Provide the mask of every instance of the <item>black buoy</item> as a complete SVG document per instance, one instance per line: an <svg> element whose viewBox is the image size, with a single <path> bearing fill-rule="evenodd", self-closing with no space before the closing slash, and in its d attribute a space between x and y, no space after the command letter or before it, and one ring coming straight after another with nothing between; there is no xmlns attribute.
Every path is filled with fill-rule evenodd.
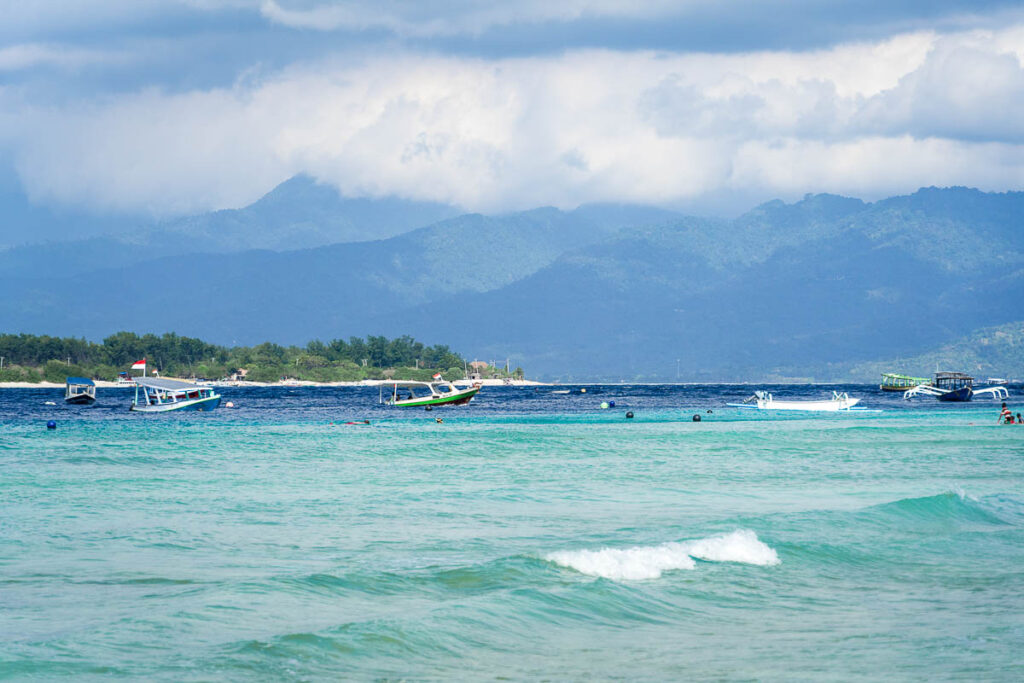
<svg viewBox="0 0 1024 683"><path fill-rule="evenodd" d="M698 414L694 414L692 418L692 421L695 422L700 422L701 420L701 416Z"/></svg>
<svg viewBox="0 0 1024 683"><path fill-rule="evenodd" d="M631 419L634 417L634 413L631 411L627 411L625 415L625 416L627 419Z"/></svg>
<svg viewBox="0 0 1024 683"><path fill-rule="evenodd" d="M56 429L57 425L56 421L52 420L49 420L46 424L47 429L52 430Z"/></svg>
<svg viewBox="0 0 1024 683"><path fill-rule="evenodd" d="M708 410L706 411L708 414L712 414L714 412L710 409L706 409Z"/></svg>
<svg viewBox="0 0 1024 683"><path fill-rule="evenodd" d="M425 408L426 411L432 411L432 406L428 405Z"/></svg>
<svg viewBox="0 0 1024 683"><path fill-rule="evenodd" d="M615 402L616 401L612 400L608 402L610 407L614 408L615 406Z"/></svg>

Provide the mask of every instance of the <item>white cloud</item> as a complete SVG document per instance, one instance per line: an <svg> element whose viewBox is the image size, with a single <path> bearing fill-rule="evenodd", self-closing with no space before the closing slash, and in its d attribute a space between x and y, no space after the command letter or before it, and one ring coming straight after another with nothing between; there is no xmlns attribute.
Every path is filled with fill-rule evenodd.
<svg viewBox="0 0 1024 683"><path fill-rule="evenodd" d="M77 48L69 46L32 43L7 46L0 48L0 72L12 72L40 66L54 67L72 69L91 64L108 63L120 58L114 53L90 49Z"/></svg>
<svg viewBox="0 0 1024 683"><path fill-rule="evenodd" d="M344 58L300 65L230 88L174 94L157 91L51 110L0 100L0 113L7 121L0 142L14 153L25 187L38 199L162 213L177 213L244 205L294 173L307 172L352 196L398 196L453 202L470 209L494 210L600 201L627 201L675 204L731 194L762 198L826 191L877 197L930 185L965 184L999 191L1024 187L1024 149L1019 112L1024 99L1019 26L995 33L909 34L878 43L850 45L809 53L767 52L732 55L581 51L551 57L487 60L404 53L357 62Z"/></svg>
<svg viewBox="0 0 1024 683"><path fill-rule="evenodd" d="M345 30L385 29L404 36L434 36L470 33L478 34L492 27L551 21L566 22L588 17L626 17L647 19L678 12L684 8L705 6L710 3L698 0L680 3L669 0L637 0L627 3L611 0L519 0L515 2L480 2L476 0L457 0L405 2L390 0L365 1L347 0L295 4L279 0L263 0L260 7L261 14L269 20L292 28L320 30Z"/></svg>

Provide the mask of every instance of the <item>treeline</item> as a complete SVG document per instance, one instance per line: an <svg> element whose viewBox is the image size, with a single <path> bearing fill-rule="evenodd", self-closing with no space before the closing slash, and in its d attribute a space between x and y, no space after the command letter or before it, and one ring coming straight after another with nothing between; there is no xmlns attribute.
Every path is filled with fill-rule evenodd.
<svg viewBox="0 0 1024 683"><path fill-rule="evenodd" d="M394 379L426 380L439 371L452 380L464 377L465 360L445 345L427 346L409 336L388 339L382 336L353 337L348 340L311 341L305 347L283 346L269 342L251 347L225 347L171 333L138 335L130 332L117 332L97 344L84 339L29 335L0 334L0 381L63 382L67 376L75 375L114 381L119 371L125 371L136 361L147 358L150 375L155 368L164 376L221 379L245 370L247 380L267 382L288 378L313 381L358 381L364 379ZM496 377L505 374L495 370Z"/></svg>

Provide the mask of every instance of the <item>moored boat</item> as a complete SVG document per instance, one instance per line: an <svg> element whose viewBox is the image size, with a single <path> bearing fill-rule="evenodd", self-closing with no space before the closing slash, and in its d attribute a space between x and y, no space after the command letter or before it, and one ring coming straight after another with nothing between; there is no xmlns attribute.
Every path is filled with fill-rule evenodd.
<svg viewBox="0 0 1024 683"><path fill-rule="evenodd" d="M930 380L927 378L913 377L895 373L883 373L881 383L878 388L883 391L894 391L904 392L912 388L923 384L927 384Z"/></svg>
<svg viewBox="0 0 1024 683"><path fill-rule="evenodd" d="M390 382L391 395L386 397L382 393L381 400L385 404L396 407L431 407L445 405L463 405L469 403L480 390L480 384L475 384L464 389L459 389L449 382L441 381L426 382L410 381Z"/></svg>
<svg viewBox="0 0 1024 683"><path fill-rule="evenodd" d="M967 402L977 397L994 398L1006 398L1010 394L1004 386L995 386L980 388L974 388L972 376L958 372L936 372L934 381L930 384L917 386L904 392L904 398L908 399L921 394L932 396L943 402Z"/></svg>
<svg viewBox="0 0 1024 683"><path fill-rule="evenodd" d="M754 395L747 399L742 403L727 403L730 407L749 408L763 410L823 411L844 411L853 409L860 399L851 397L845 392L832 391L832 398L825 400L776 400L772 394L764 391L756 391Z"/></svg>
<svg viewBox="0 0 1024 683"><path fill-rule="evenodd" d="M66 384L64 401L68 404L92 405L96 399L96 386L92 379L81 377L66 377Z"/></svg>
<svg viewBox="0 0 1024 683"><path fill-rule="evenodd" d="M134 381L136 389L134 399L129 410L140 412L165 412L178 410L209 411L215 409L220 403L221 397L212 387L200 386L186 381L148 377L136 377Z"/></svg>

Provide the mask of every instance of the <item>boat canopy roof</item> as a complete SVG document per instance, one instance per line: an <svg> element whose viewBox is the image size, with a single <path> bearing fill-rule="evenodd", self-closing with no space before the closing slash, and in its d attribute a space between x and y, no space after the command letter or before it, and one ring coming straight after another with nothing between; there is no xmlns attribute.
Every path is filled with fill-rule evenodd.
<svg viewBox="0 0 1024 683"><path fill-rule="evenodd" d="M402 387L431 387L437 384L442 384L449 385L451 382L440 380L428 382L422 381L389 381L385 383L387 386Z"/></svg>
<svg viewBox="0 0 1024 683"><path fill-rule="evenodd" d="M928 379L926 378L916 377L904 375L896 373L883 373L882 378L900 379L904 380L925 381Z"/></svg>
<svg viewBox="0 0 1024 683"><path fill-rule="evenodd" d="M937 380L948 379L971 380L975 379L973 377L965 373L955 372L936 372L935 377Z"/></svg>
<svg viewBox="0 0 1024 683"><path fill-rule="evenodd" d="M94 386L95 384L93 380L88 378L80 377L66 377L66 384L71 385L75 385Z"/></svg>
<svg viewBox="0 0 1024 683"><path fill-rule="evenodd" d="M134 378L136 384L143 386L170 391L193 389L200 388L195 384L179 380L161 378L145 377Z"/></svg>

